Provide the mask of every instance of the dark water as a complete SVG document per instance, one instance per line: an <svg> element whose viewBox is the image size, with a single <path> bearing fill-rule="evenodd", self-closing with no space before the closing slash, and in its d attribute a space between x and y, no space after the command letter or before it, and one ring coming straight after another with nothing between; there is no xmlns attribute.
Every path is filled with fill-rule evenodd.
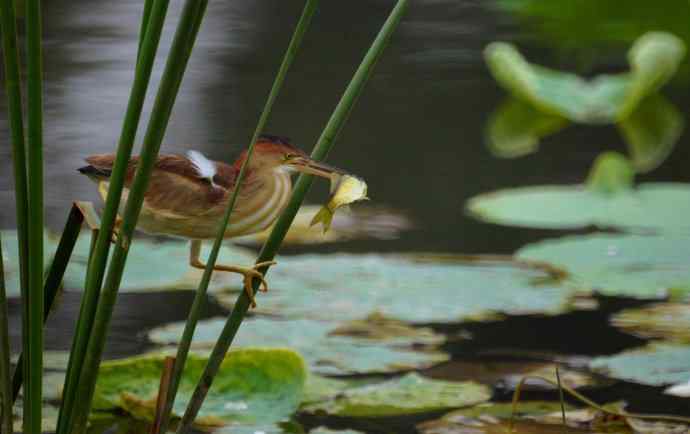
<svg viewBox="0 0 690 434"><path fill-rule="evenodd" d="M373 202L403 211L415 221L416 229L393 241L363 241L338 244L327 249L365 251L442 251L472 253L509 253L525 243L556 234L548 231L504 228L475 222L464 214L464 200L479 193L511 186L582 182L594 158L603 150L626 150L615 127L573 126L543 141L540 152L517 160L497 160L486 148L483 136L488 116L506 96L487 72L481 54L484 46L494 40L517 42L531 60L588 74L625 70L625 53L632 39L650 26L677 28L677 17L690 13L686 0L653 15L657 21L637 26L635 22L647 16L646 1L631 1L623 17L611 12L611 0L548 0L554 8L582 8L601 21L596 29L621 28L619 19L638 32L601 39L564 25L548 25L549 10L531 21L498 9L491 0L414 0L328 160L366 178ZM53 228L60 228L74 199L98 201L93 186L75 171L88 154L114 151L132 79L142 1L95 2L82 0L44 2L45 32L45 160L47 223ZM168 128L162 152L181 153L192 147L215 159L232 160L250 137L281 58L304 2L300 0L240 0L211 2ZM287 136L306 150L310 150L393 2L380 0L323 1L276 104L266 132ZM552 320L527 316L493 324L456 326L475 335L474 343L454 342L447 348L456 360L485 353L476 363L503 359L505 348L585 354L607 354L645 343L634 338L616 335L605 321L611 310ZM144 351L148 345L141 332L157 324L184 319L192 296L188 292L120 296L105 357L116 357ZM0 228L14 227L14 200L4 94L0 105L0 217ZM665 163L641 180L690 181L690 137L686 131ZM46 335L49 349L68 349L70 341L69 325L78 312L78 295L67 294ZM414 432L412 419L370 422L300 419L306 425L352 426L371 432ZM667 406L657 389L628 386L607 392L606 400L636 397L645 410ZM690 104L686 66L678 79L663 92L683 112ZM182 1L173 1L158 58L165 58ZM321 184L311 195L312 202L323 201L327 189ZM151 83L157 83L163 65L159 60ZM210 306L208 316L224 313L219 307ZM19 304L9 306L18 324ZM455 326L438 326L441 331L456 333ZM147 102L140 138L152 103ZM18 329L12 339L18 344ZM155 319L149 313L156 306Z"/></svg>
<svg viewBox="0 0 690 434"><path fill-rule="evenodd" d="M621 42L615 56L609 50L599 57L590 56L586 67L551 47L558 44L558 39L532 32L539 27L499 10L488 0L416 0L411 6L328 160L367 178L373 201L405 211L417 222L418 230L407 233L398 242L361 242L339 247L356 250L432 250L474 252L508 252L549 232L509 229L478 223L463 215L464 200L480 192L508 186L582 181L594 157L603 149L625 149L614 127L572 127L546 140L538 154L515 160L496 160L484 146L483 133L487 117L505 95L486 71L480 52L490 40L516 41L534 60L587 73L597 69L625 69L624 53L629 43ZM45 2L45 154L47 219L53 228L62 226L70 202L75 199L97 199L93 186L75 171L86 155L115 150L132 77L142 1L94 2L75 0ZM162 152L183 152L194 147L217 159L232 160L251 134L303 2L294 0L272 1L211 1L168 129ZM391 1L372 0L351 2L323 2L273 112L267 131L289 137L307 150L311 149L350 77L392 5ZM0 151L0 227L13 227L14 216L6 109L0 106L0 136L7 138ZM689 135L685 134L666 163L645 178L664 180L688 180ZM172 2L159 59L166 54L181 2ZM666 88L666 93L682 111L690 101L685 85ZM323 201L326 187L320 186L312 196L312 201ZM592 46L577 53L597 53L597 41L586 41ZM159 60L152 83L156 84L163 65ZM567 35L568 46L572 45L573 35Z"/></svg>

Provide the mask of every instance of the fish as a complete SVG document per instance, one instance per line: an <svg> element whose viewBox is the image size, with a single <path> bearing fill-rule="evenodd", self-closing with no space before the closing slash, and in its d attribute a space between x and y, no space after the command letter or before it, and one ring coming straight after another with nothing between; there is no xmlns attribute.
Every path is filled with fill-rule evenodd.
<svg viewBox="0 0 690 434"><path fill-rule="evenodd" d="M326 233L330 228L333 217L337 209L358 201L364 200L368 200L367 193L367 185L364 180L354 175L337 173L331 174L331 195L328 202L315 214L310 224L312 226L318 223L322 223L323 227L323 233Z"/></svg>

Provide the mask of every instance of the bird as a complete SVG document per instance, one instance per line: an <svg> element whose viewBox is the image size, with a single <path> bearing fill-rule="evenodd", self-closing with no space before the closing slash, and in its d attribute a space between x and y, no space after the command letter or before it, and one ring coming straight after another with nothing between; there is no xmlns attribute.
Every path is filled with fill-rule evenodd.
<svg viewBox="0 0 690 434"><path fill-rule="evenodd" d="M137 222L137 229L148 234L163 235L190 240L189 266L205 270L206 265L200 259L202 241L216 239L219 226L237 181L240 169L248 155L248 150L243 150L232 164L211 160L198 151L190 150L186 155L172 154L162 154L157 157L143 201L142 209ZM310 158L303 150L292 144L289 138L265 134L258 137L239 190L237 200L224 234L225 239L261 232L271 226L287 205L292 189L291 174L298 172L310 174L329 179L342 170ZM96 183L101 197L105 200L116 154L93 154L85 159L87 164L77 170ZM251 269L232 265L215 264L214 270L238 273L243 276L244 289L249 297L252 306L256 306L252 285L255 278L260 281L260 289L267 292L268 286L258 268L276 263L269 261L255 264ZM127 167L120 208L122 213L137 168L139 156L132 156ZM121 220L119 216L116 227Z"/></svg>

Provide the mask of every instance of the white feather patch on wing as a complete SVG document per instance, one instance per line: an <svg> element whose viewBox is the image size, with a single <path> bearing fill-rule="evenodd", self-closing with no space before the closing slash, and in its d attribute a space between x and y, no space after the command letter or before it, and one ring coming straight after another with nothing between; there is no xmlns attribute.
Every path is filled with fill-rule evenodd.
<svg viewBox="0 0 690 434"><path fill-rule="evenodd" d="M217 171L215 163L207 158L201 153L195 150L191 150L186 153L191 162L195 167L200 177L208 180L213 184L213 179Z"/></svg>

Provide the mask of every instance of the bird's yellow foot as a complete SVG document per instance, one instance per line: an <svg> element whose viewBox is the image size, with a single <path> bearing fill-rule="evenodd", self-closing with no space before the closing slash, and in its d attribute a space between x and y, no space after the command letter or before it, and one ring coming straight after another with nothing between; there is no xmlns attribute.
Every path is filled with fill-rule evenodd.
<svg viewBox="0 0 690 434"><path fill-rule="evenodd" d="M252 309L256 307L256 303L253 288L253 281L255 278L260 280L259 291L268 292L268 285L262 273L257 269L267 266L275 265L276 261L267 261L263 262L257 263L251 268L235 267L234 271L244 275L243 281L245 292L249 298Z"/></svg>
<svg viewBox="0 0 690 434"><path fill-rule="evenodd" d="M117 216L116 217L115 221L113 225L113 229L111 233L111 243L113 244L117 244L117 243L119 236L120 229L123 221L121 217Z"/></svg>

